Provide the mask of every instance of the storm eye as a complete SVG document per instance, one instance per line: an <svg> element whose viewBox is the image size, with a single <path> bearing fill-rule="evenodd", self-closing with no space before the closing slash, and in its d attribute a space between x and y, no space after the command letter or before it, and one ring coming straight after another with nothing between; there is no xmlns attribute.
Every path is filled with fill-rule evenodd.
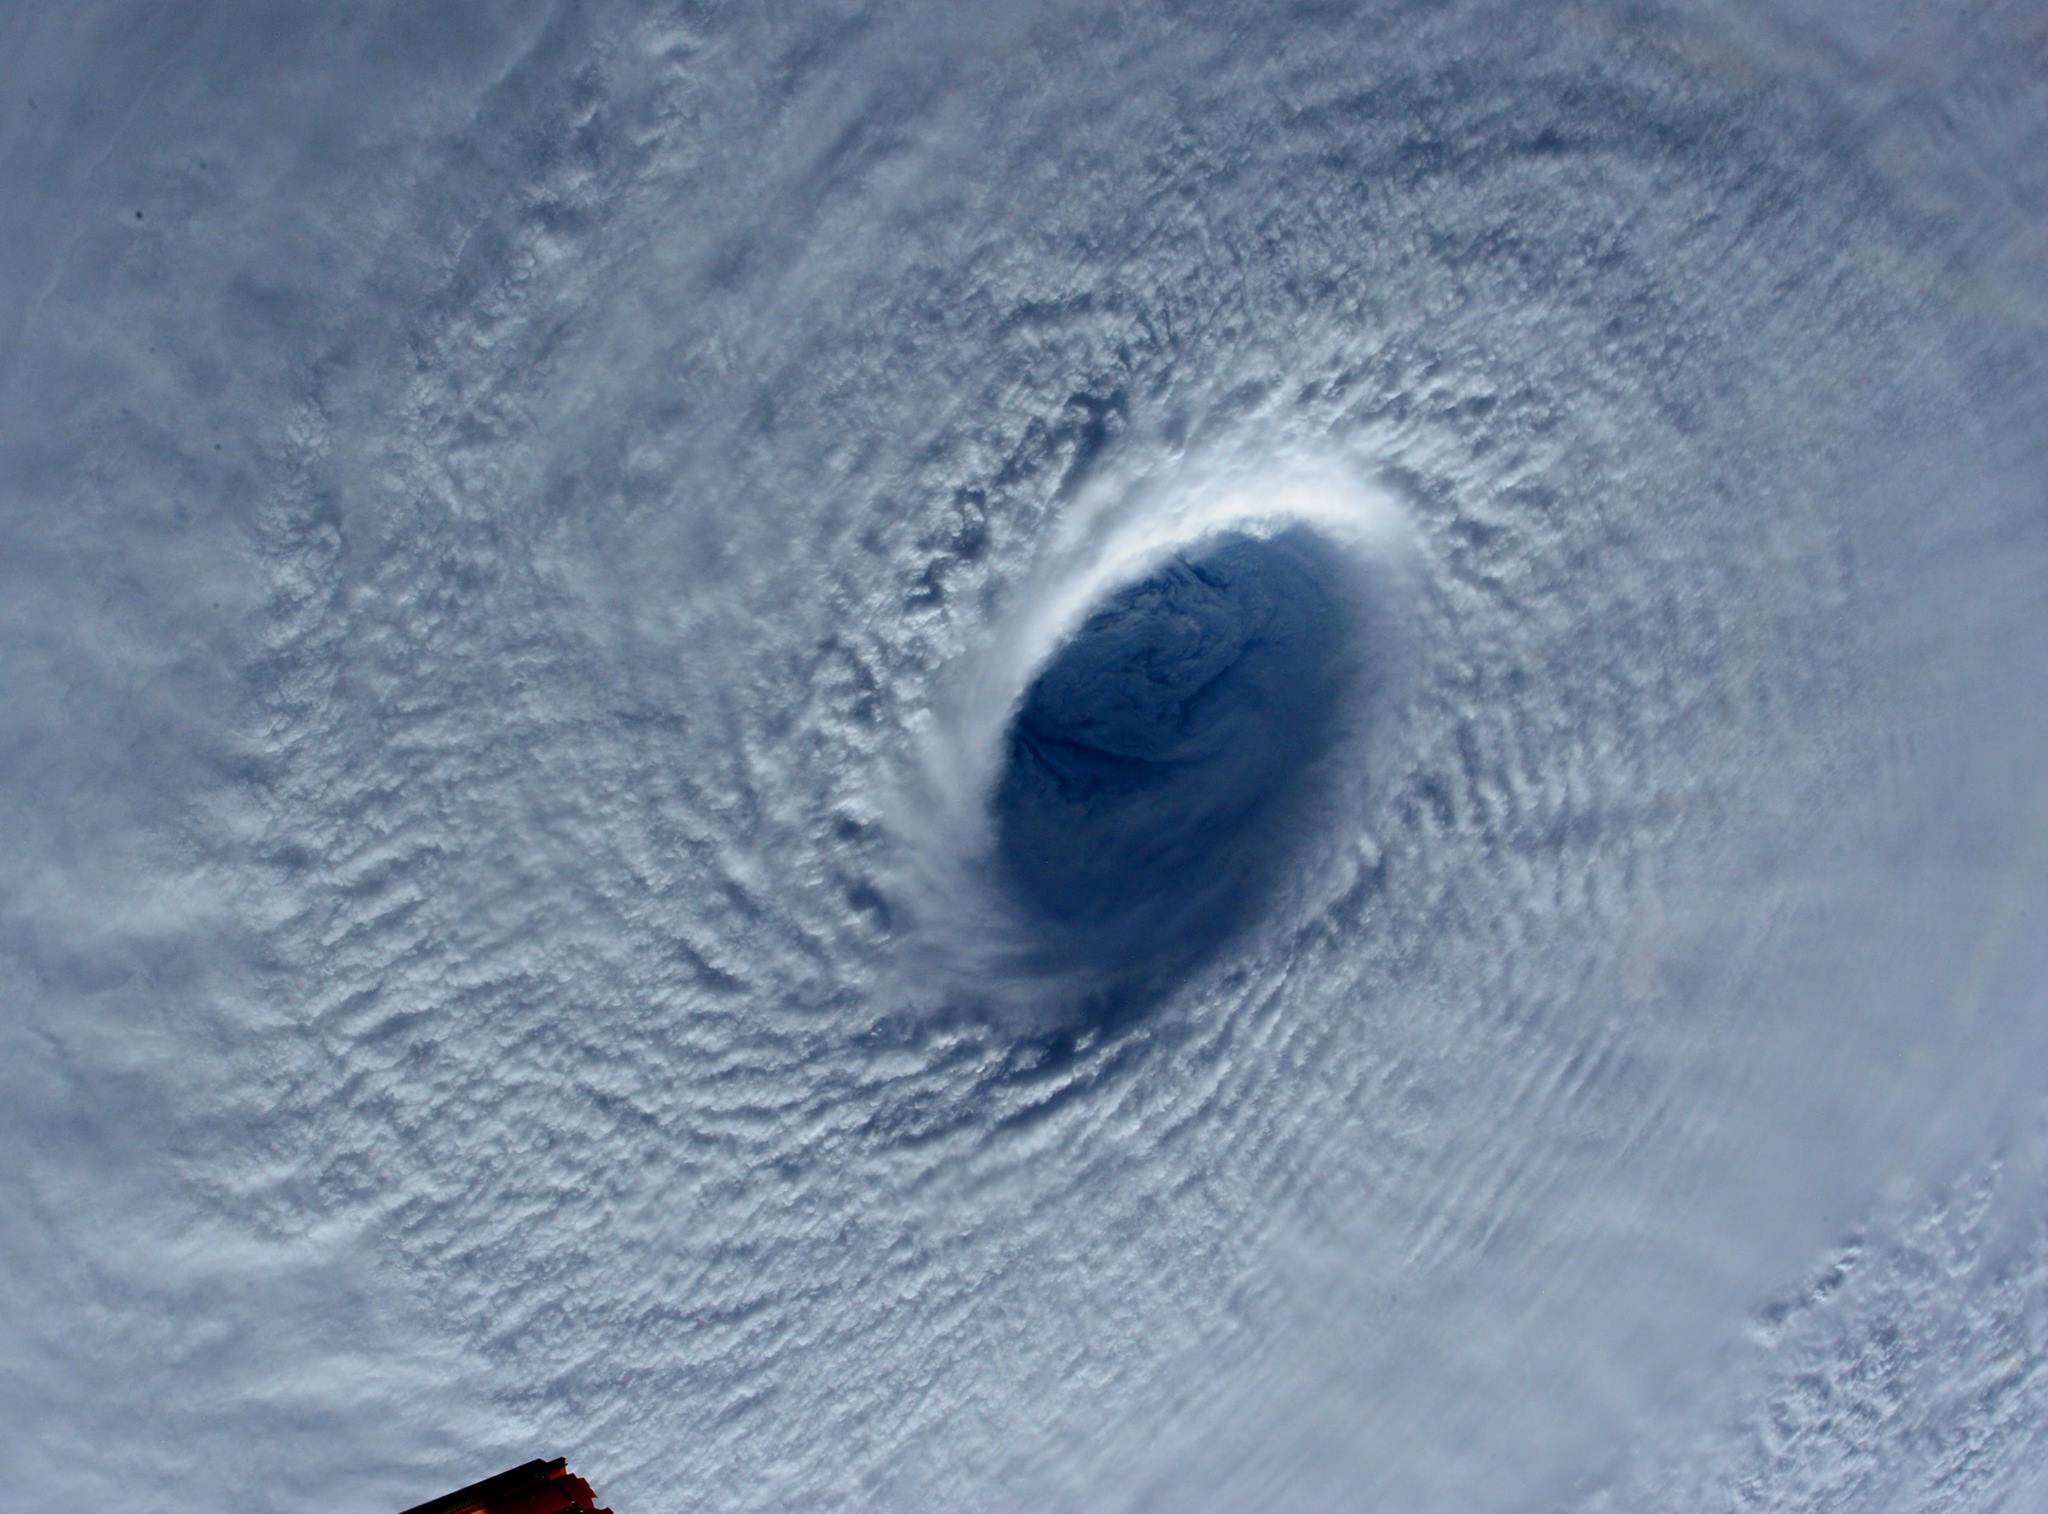
<svg viewBox="0 0 2048 1514"><path fill-rule="evenodd" d="M1266 537L1234 532L1199 542L1107 596L1031 682L1007 733L1004 763L993 801L1000 860L1017 900L1048 922L1129 929L1118 948L1140 948L1163 933L1187 948L1218 938L1254 904L1306 775L1338 729L1355 648L1343 555L1306 527Z"/></svg>

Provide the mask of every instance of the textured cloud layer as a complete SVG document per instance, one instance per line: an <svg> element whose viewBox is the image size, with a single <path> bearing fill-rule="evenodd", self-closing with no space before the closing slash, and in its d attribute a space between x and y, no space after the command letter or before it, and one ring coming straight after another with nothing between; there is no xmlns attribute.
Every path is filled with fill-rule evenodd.
<svg viewBox="0 0 2048 1514"><path fill-rule="evenodd" d="M0 405L0 1043L11 1069L0 1212L0 1481L37 1499L211 1509L225 1467L257 1507L395 1507L538 1451L567 1450L614 1508L1995 1508L2041 1487L2048 856L2048 476L2047 73L2031 8L1356 6L709 8L597 3L539 8L28 6L0 21ZM1266 510L1358 564L1382 665L1331 740L1213 772L1287 794L1286 840L1220 943L1155 976L1145 1014L1108 1023L1052 1013L1100 989L976 869L1057 820L990 806L1017 731L1116 724L1057 651L1170 547L1188 567ZM1259 665L1283 704L1321 677L1317 658ZM1252 616L1317 614L1291 591Z"/></svg>

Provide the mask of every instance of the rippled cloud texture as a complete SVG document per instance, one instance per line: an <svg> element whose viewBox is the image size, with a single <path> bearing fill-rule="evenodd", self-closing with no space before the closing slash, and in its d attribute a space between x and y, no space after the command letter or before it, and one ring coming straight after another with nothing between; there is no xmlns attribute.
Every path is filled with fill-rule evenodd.
<svg viewBox="0 0 2048 1514"><path fill-rule="evenodd" d="M27 1505L388 1509L532 1455L566 1451L616 1509L2026 1509L2048 1488L2048 28L2037 5L656 5L17 4L0 23L0 1058L0 1483ZM1173 709L1090 693L1089 620L1155 596L1142 645ZM1194 774L1112 813L1071 807L1077 749Z"/></svg>

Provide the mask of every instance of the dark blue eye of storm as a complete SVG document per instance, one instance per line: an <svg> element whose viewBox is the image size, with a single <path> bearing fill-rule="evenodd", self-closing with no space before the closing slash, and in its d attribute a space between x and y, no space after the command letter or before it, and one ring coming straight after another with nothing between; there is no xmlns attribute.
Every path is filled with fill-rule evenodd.
<svg viewBox="0 0 2048 1514"><path fill-rule="evenodd" d="M1302 779L1335 732L1355 648L1341 554L1316 533L1299 526L1269 538L1230 532L1175 555L1147 576L1115 590L1086 620L1032 682L1008 733L1005 764L993 799L1001 860L1017 898L1046 920L1088 927L1130 925L1140 948L1148 931L1220 935L1250 908Z"/></svg>

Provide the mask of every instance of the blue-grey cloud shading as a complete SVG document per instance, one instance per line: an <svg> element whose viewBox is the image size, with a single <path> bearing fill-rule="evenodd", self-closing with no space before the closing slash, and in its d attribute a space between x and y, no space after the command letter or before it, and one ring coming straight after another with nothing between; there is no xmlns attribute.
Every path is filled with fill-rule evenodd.
<svg viewBox="0 0 2048 1514"><path fill-rule="evenodd" d="M1202 873L1230 873L1245 831L1330 738L1353 630L1329 581L1340 570L1308 540L1258 540L1240 535L1173 558L1096 609L1032 683L1012 726L1004 772L995 794L1004 854L1030 904L1053 919L1115 920L1181 889L1206 890Z"/></svg>
<svg viewBox="0 0 2048 1514"><path fill-rule="evenodd" d="M1015 3L76 4L0 6L0 1484L11 1507L395 1508L536 1454L566 1452L617 1510L2025 1510L2048 1492L2048 1018L2048 77L2038 3Z"/></svg>
<svg viewBox="0 0 2048 1514"><path fill-rule="evenodd" d="M1135 994L1158 971L1226 943L1238 918L1258 907L1261 882L1288 860L1303 786L1362 698L1362 619L1352 613L1356 575L1333 545L1301 527L1264 539L1236 532L1180 550L1095 608L1031 682L1006 736L1003 768L992 794L1000 853L1017 896L1049 929L1048 951L1102 954L1127 971L1122 991Z"/></svg>

